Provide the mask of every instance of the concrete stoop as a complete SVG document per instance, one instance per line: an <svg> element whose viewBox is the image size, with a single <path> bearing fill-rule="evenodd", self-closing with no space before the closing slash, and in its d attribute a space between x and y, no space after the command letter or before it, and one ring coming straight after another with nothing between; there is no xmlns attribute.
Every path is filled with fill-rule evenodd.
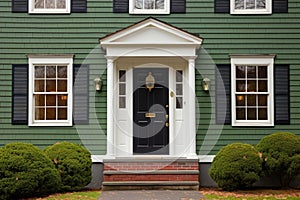
<svg viewBox="0 0 300 200"><path fill-rule="evenodd" d="M199 164L197 159L179 159L175 160L169 159L116 159L112 160L104 160L104 173L103 190L117 190L152 189L164 189L197 190L199 189Z"/></svg>

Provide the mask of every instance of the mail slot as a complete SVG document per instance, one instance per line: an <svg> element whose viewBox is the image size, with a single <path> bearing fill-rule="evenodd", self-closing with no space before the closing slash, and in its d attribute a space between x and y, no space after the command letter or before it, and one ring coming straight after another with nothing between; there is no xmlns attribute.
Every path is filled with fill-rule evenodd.
<svg viewBox="0 0 300 200"><path fill-rule="evenodd" d="M156 117L156 113L145 113L145 117L150 118L155 118Z"/></svg>

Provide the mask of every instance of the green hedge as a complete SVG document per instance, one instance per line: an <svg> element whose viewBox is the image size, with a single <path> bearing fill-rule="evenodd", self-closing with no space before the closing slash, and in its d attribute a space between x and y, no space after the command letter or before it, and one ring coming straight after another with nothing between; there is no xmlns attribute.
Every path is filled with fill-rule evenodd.
<svg viewBox="0 0 300 200"><path fill-rule="evenodd" d="M287 132L278 132L265 137L257 144L256 148L262 153L263 161L264 161L263 166L263 171L265 176L276 176L279 180L282 187L287 187L294 178L300 176L300 137L294 134Z"/></svg>
<svg viewBox="0 0 300 200"><path fill-rule="evenodd" d="M54 163L60 175L62 183L61 190L64 191L69 191L82 189L85 186L91 181L91 170L92 166L91 155L89 151L81 145L67 142L63 142L61 143L57 143L51 146L47 147L44 151Z"/></svg>
<svg viewBox="0 0 300 200"><path fill-rule="evenodd" d="M39 149L31 144L21 143L10 143L0 149L0 199L16 199L29 197L46 195L58 191L60 183L60 179L59 174L52 163L50 159Z"/></svg>
<svg viewBox="0 0 300 200"><path fill-rule="evenodd" d="M261 172L262 166L261 168L262 161L257 150L252 146L248 144L237 143L233 143L228 145L224 147L218 152L213 161L210 170L210 176L215 180L219 187L225 190L231 190L242 189L253 186L251 185L259 180L259 173Z"/></svg>

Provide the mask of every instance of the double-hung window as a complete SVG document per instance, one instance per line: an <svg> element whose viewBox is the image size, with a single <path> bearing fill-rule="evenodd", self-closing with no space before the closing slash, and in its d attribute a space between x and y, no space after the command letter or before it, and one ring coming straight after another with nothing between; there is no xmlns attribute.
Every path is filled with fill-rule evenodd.
<svg viewBox="0 0 300 200"><path fill-rule="evenodd" d="M28 0L29 2L29 13L70 13L70 9L71 5L70 0Z"/></svg>
<svg viewBox="0 0 300 200"><path fill-rule="evenodd" d="M240 56L236 56L231 56L231 88L232 94L231 98L232 106L232 126L274 126L274 117L273 72L273 64L274 56Z"/></svg>
<svg viewBox="0 0 300 200"><path fill-rule="evenodd" d="M72 56L66 57L42 57L29 56L29 126L72 126L72 67L73 63Z"/></svg>
<svg viewBox="0 0 300 200"><path fill-rule="evenodd" d="M271 14L272 12L272 0L231 0L231 4L230 9L231 14Z"/></svg>
<svg viewBox="0 0 300 200"><path fill-rule="evenodd" d="M169 14L170 12L170 0L129 0L129 13L134 14Z"/></svg>

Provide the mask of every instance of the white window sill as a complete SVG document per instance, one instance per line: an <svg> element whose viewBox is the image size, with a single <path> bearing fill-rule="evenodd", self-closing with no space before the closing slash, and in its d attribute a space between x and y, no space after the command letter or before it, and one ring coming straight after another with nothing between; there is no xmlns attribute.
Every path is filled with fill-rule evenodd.
<svg viewBox="0 0 300 200"><path fill-rule="evenodd" d="M60 121L55 121L50 122L34 122L28 125L29 126L35 127L44 126L52 126L50 127L55 126L72 126L72 122L66 121L68 122L64 121L62 122Z"/></svg>
<svg viewBox="0 0 300 200"><path fill-rule="evenodd" d="M70 14L70 9L33 9L35 10L30 10L29 13L32 14Z"/></svg>
<svg viewBox="0 0 300 200"><path fill-rule="evenodd" d="M147 10L133 10L129 11L129 14L170 14L170 11L168 10L154 10L151 9Z"/></svg>
<svg viewBox="0 0 300 200"><path fill-rule="evenodd" d="M243 121L237 120L239 121L234 121L232 124L232 126L253 126L260 127L258 126L267 127L269 126L270 127L274 126L274 123L269 121L249 121L251 120L247 121Z"/></svg>
<svg viewBox="0 0 300 200"><path fill-rule="evenodd" d="M264 15L272 14L272 11L271 10L267 10L263 9L265 10L232 10L231 9L230 14L236 15L241 14L241 15L246 14L254 14L252 15L261 14L266 14Z"/></svg>

